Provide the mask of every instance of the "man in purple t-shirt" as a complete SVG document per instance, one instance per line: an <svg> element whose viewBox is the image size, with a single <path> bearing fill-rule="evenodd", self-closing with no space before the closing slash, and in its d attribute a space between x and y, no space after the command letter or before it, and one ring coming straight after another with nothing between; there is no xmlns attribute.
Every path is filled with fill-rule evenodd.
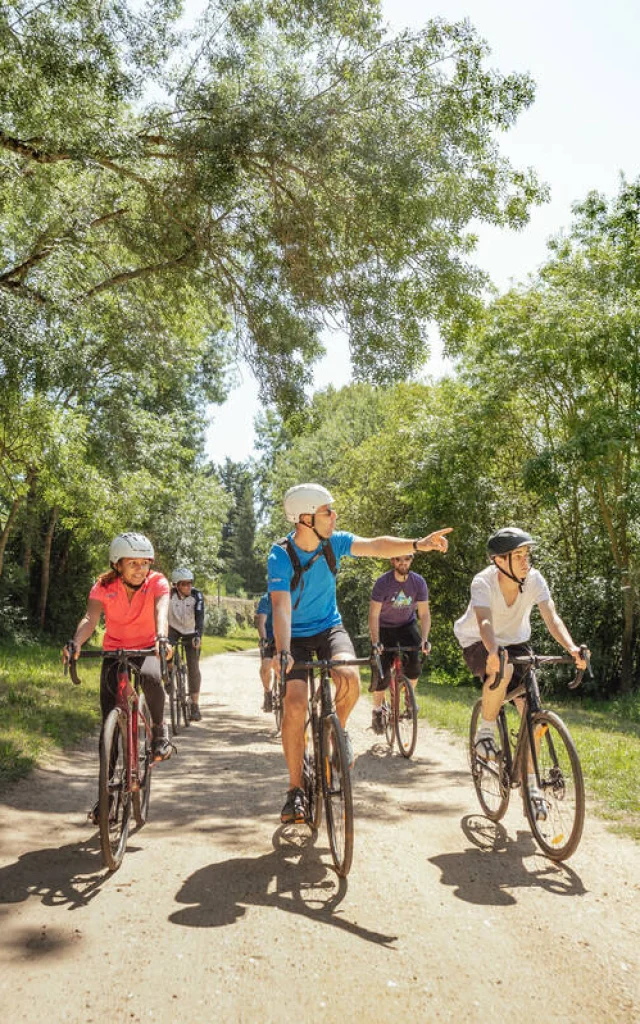
<svg viewBox="0 0 640 1024"><path fill-rule="evenodd" d="M403 667L411 684L415 690L421 667L421 653L428 654L431 648L428 639L431 623L427 584L423 577L411 571L412 555L390 558L392 569L378 578L374 584L371 597L369 613L369 627L372 644L382 643L383 647L406 646L419 648L403 654ZM388 684L389 670L395 656L383 650L381 658L384 675L382 679L374 680L372 727L375 733L380 734L384 731L381 708L384 692Z"/></svg>

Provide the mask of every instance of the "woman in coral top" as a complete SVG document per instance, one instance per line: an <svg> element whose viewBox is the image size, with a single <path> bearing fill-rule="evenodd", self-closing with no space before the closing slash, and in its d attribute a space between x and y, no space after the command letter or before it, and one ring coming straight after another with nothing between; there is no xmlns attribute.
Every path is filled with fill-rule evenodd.
<svg viewBox="0 0 640 1024"><path fill-rule="evenodd" d="M165 693L161 678L157 644L168 637L168 613L170 590L166 576L151 569L154 557L153 545L143 534L128 532L118 536L112 541L109 551L110 570L100 576L90 591L86 612L78 625L73 638L76 659L83 645L93 633L104 615L106 630L103 643L103 650L156 648L156 655L141 659L141 683L153 722L153 755L155 762L170 758L173 749L164 720ZM101 671L100 696L103 721L115 705L117 678L117 661L104 658Z"/></svg>

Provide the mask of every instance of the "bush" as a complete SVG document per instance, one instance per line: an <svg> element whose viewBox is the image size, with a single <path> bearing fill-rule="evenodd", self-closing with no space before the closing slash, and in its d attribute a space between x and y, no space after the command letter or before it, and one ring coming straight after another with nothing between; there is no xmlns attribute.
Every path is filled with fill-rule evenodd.
<svg viewBox="0 0 640 1024"><path fill-rule="evenodd" d="M209 635L218 636L226 636L229 632L232 624L230 615L227 609L224 605L213 605L206 608L205 615L205 633Z"/></svg>

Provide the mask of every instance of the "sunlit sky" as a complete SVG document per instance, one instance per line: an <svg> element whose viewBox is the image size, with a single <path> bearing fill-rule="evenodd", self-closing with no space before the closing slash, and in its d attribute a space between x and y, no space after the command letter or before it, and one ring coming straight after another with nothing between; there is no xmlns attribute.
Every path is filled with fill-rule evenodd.
<svg viewBox="0 0 640 1024"><path fill-rule="evenodd" d="M547 239L571 223L571 205L594 189L612 196L618 189L621 172L629 179L640 175L640 133L637 128L640 99L638 44L640 37L640 9L626 0L554 0L537 0L536 4L521 5L509 0L450 0L442 5L414 0L383 0L384 17L393 29L419 27L431 17L441 16L449 20L468 18L491 46L489 64L502 72L529 71L537 85L536 102L501 140L502 151L518 168L532 166L551 189L550 202L532 211L530 223L519 233L481 227L476 260L501 290L512 281L522 281L545 259ZM223 406L211 408L207 439L207 456L215 462L246 459L253 453L253 418L259 409L255 383L248 367L240 367L241 382ZM343 335L325 337L328 353L315 369L314 386L341 385L349 381L348 345ZM436 334L432 341L432 357L427 368L435 377L445 371ZM185 7L191 16L206 6L205 0L187 0Z"/></svg>

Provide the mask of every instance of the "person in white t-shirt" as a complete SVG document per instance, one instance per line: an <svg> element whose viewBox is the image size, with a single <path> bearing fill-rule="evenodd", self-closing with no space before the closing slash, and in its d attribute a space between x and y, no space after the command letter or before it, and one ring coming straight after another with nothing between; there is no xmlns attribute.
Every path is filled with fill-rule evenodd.
<svg viewBox="0 0 640 1024"><path fill-rule="evenodd" d="M496 744L496 719L506 694L517 686L526 667L511 665L509 658L531 652L529 641L531 633L530 617L533 606L537 605L548 631L573 658L579 670L586 668L586 662L557 611L545 579L530 563L530 550L535 542L529 534L515 527L507 527L499 530L488 540L487 548L492 564L476 575L471 582L471 599L464 615L454 623L454 632L463 650L463 656L471 671L483 681L482 711L475 743L477 755L487 761L496 760L500 753ZM500 668L499 647L505 648L507 661L503 679L496 689L490 689ZM540 816L545 817L544 802L540 793ZM537 794L530 787L530 794L535 803ZM522 700L517 700L518 711L522 712Z"/></svg>

